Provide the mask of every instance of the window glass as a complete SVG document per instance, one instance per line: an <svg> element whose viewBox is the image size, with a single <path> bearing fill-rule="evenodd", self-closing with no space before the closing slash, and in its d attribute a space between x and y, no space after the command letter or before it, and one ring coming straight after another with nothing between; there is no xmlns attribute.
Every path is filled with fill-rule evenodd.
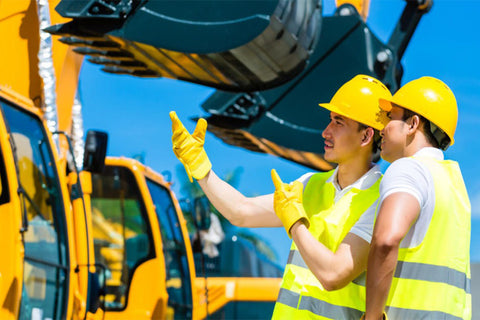
<svg viewBox="0 0 480 320"><path fill-rule="evenodd" d="M1 149L0 151L0 205L6 203L10 201L9 189L8 188L8 183L5 164L4 158Z"/></svg>
<svg viewBox="0 0 480 320"><path fill-rule="evenodd" d="M168 307L173 310L175 319L183 319L191 317L192 297L190 277L190 273L186 253L185 243L180 226L179 220L172 199L168 190L162 186L152 181L147 179L147 185L150 191L155 206L162 239L166 269L167 283L167 291L169 295Z"/></svg>
<svg viewBox="0 0 480 320"><path fill-rule="evenodd" d="M136 267L145 260L154 256L153 244L150 229L147 222L147 215L141 194L132 172L123 167L111 166L106 166L103 174L92 174L92 194L91 198L94 245L96 262L106 266L105 278L106 288L105 307L109 310L118 310L126 307L129 285Z"/></svg>
<svg viewBox="0 0 480 320"><path fill-rule="evenodd" d="M42 124L36 116L16 108L4 101L0 101L3 113L13 141L20 188L19 194L21 201L22 209L26 214L28 221L28 228L24 234L25 252L24 281L20 314L23 319L61 319L63 314L68 283L66 279L66 274L68 269L67 246L67 237L65 223L65 211L58 177L50 143Z"/></svg>

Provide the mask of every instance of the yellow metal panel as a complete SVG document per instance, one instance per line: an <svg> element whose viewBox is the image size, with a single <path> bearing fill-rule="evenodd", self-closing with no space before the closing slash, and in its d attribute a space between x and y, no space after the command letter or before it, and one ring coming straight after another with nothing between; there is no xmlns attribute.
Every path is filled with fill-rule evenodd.
<svg viewBox="0 0 480 320"><path fill-rule="evenodd" d="M223 307L228 303L234 301L268 301L275 302L277 298L282 278L259 278L237 277L211 277L207 279L201 278L195 278L195 288L201 302L199 308L200 313L199 318L206 318L205 297L205 281L206 281L208 292L208 311L210 315Z"/></svg>
<svg viewBox="0 0 480 320"><path fill-rule="evenodd" d="M336 0L336 3L337 7L347 3L352 5L356 8L358 12L362 17L364 21L366 21L369 13L369 8L370 0Z"/></svg>
<svg viewBox="0 0 480 320"><path fill-rule="evenodd" d="M38 53L40 40L36 1L30 0L8 0L0 2L0 33L2 37L0 44L0 79L0 85L5 85L11 88L20 94L33 100L38 107L42 98L42 83L38 71Z"/></svg>

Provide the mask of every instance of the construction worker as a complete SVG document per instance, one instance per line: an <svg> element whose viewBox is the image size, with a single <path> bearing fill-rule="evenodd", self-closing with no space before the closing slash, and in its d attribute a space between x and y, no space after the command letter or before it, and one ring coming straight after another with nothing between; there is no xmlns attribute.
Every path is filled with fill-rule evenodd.
<svg viewBox="0 0 480 320"><path fill-rule="evenodd" d="M211 202L232 224L243 227L279 227L283 225L294 241L285 270L282 284L273 315L277 319L311 318L346 319L360 318L365 308L365 287L357 277L365 271L378 196L381 174L378 166L371 162L376 146L375 138L383 127L376 114L379 98L391 99L391 94L381 82L369 76L360 75L355 77L340 88L329 103L320 105L330 111L330 122L321 135L325 138L325 159L338 164L337 168L329 172L304 175L290 185L282 183L276 172L272 170L272 178L276 189L275 193L256 197L246 197L215 174L203 147L207 121L200 119L193 134L189 134L177 117L175 112L171 112L173 150L186 169L188 175L195 178Z"/></svg>
<svg viewBox="0 0 480 320"><path fill-rule="evenodd" d="M367 272L367 299L365 319L381 319L384 309L389 319L471 319L470 267L470 219L471 209L466 189L458 164L454 161L444 160L443 151L453 144L458 114L456 100L451 90L440 80L430 77L422 77L406 84L390 99L381 98L380 106L390 119L382 132L381 157L391 163L386 171L380 186L380 200L369 257Z"/></svg>

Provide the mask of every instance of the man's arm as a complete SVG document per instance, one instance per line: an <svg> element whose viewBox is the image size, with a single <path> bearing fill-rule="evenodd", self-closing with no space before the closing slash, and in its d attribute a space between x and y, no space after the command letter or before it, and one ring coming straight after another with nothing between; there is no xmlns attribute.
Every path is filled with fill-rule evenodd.
<svg viewBox="0 0 480 320"><path fill-rule="evenodd" d="M358 236L351 233L347 235L335 253L330 250L313 236L308 229L309 224L309 220L303 207L303 186L298 180L290 184L283 183L275 170L272 170L272 180L276 189L274 195L274 206L275 212L282 222L288 234L291 235L299 251L308 267L322 284L326 290L333 290L342 288L359 275L365 269L367 261L369 245L367 241Z"/></svg>
<svg viewBox="0 0 480 320"><path fill-rule="evenodd" d="M380 206L375 224L368 261L367 271L366 306L365 320L382 319L385 306L397 262L400 243L420 214L420 206L417 198L410 194L405 192L396 192L386 197Z"/></svg>
<svg viewBox="0 0 480 320"><path fill-rule="evenodd" d="M341 289L363 272L366 268L369 249L369 243L360 237L352 233L348 233L336 251L332 252L312 235L303 223L297 222L291 229L293 239L306 264L327 291Z"/></svg>
<svg viewBox="0 0 480 320"><path fill-rule="evenodd" d="M244 227L283 227L282 223L275 213L273 206L273 194L269 194L256 197L246 197L241 193L226 182L221 179L211 169L205 178L198 180L200 186L210 201L218 211L234 225Z"/></svg>

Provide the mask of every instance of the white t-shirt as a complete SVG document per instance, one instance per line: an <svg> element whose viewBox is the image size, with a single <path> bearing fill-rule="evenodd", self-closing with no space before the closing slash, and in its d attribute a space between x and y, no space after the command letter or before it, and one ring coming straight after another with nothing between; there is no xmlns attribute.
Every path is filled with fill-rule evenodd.
<svg viewBox="0 0 480 320"><path fill-rule="evenodd" d="M432 174L428 169L425 164L413 158L401 158L390 165L386 171L380 185L380 200L379 208L386 197L397 192L405 192L410 194L416 198L420 206L421 210L418 218L400 244L400 248L415 247L421 243L426 233L432 217L435 203L435 193ZM433 158L437 160L444 160L443 152L439 149L431 147L427 147L418 151L414 156Z"/></svg>
<svg viewBox="0 0 480 320"><path fill-rule="evenodd" d="M340 187L337 182L338 166L334 171L333 175L326 180L326 183L332 183L335 190L335 196L334 201L335 203L348 192L353 188L364 190L370 188L381 176L381 172L379 166L375 165L366 173L360 178L352 184L342 189ZM349 232L352 233L360 237L370 243L372 238L375 213L378 201L378 198L362 215ZM303 183L304 187L306 186L310 178L315 173L307 173L296 180Z"/></svg>

